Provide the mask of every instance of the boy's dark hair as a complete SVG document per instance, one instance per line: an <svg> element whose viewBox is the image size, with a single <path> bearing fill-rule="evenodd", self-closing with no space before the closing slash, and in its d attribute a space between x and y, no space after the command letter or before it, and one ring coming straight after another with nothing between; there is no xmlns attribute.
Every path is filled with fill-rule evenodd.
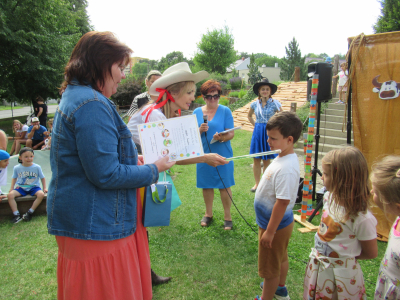
<svg viewBox="0 0 400 300"><path fill-rule="evenodd" d="M34 152L32 148L28 147L25 147L21 149L19 153L19 155L20 157L23 153L28 152L32 152L33 155L34 153ZM18 163L22 163L22 160L18 158Z"/></svg>
<svg viewBox="0 0 400 300"><path fill-rule="evenodd" d="M282 111L284 112L279 112L270 118L266 126L266 130L278 129L280 133L285 138L292 136L293 138L293 143L297 142L300 137L303 127L302 121L300 119L296 114L288 111Z"/></svg>

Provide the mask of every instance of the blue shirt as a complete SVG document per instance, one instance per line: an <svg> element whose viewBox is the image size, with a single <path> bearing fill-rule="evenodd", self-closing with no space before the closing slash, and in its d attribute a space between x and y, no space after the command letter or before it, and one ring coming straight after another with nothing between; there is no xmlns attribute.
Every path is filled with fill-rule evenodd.
<svg viewBox="0 0 400 300"><path fill-rule="evenodd" d="M40 127L39 129L35 131L33 136L32 139L33 140L40 140L40 141L44 140L44 132L48 131L47 130L45 126L39 125ZM31 133L33 126L32 124L28 129L28 134Z"/></svg>
<svg viewBox="0 0 400 300"><path fill-rule="evenodd" d="M251 103L250 107L252 108L256 116L256 123L267 123L270 118L275 114L275 112L279 111L281 106L282 106L278 100L275 100L271 98L269 99L268 99L266 104L263 108L260 102L260 100L257 100ZM260 105L257 104L260 103Z"/></svg>
<svg viewBox="0 0 400 300"><path fill-rule="evenodd" d="M14 168L12 178L16 178L16 186L17 186L28 192L29 191L33 188L36 187L40 187L40 180L38 179L41 179L45 177L40 166L34 163L29 167L25 167L21 164L14 166Z"/></svg>

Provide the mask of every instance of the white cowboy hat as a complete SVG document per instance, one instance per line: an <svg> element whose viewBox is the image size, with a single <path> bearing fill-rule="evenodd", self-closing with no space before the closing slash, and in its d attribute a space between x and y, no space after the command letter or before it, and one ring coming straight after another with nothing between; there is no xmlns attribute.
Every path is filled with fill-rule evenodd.
<svg viewBox="0 0 400 300"><path fill-rule="evenodd" d="M184 62L181 62L170 67L163 73L161 78L157 79L151 86L149 92L150 95L158 96L160 94L155 90L158 88L162 88L164 89L171 85L175 83L186 81L192 81L195 83L207 78L209 75L209 73L205 71L200 71L194 74L190 70L188 63Z"/></svg>

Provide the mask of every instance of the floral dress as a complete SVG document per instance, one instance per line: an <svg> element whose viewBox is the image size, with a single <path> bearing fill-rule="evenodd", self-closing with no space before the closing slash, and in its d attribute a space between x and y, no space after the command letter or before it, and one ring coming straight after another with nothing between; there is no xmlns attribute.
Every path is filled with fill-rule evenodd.
<svg viewBox="0 0 400 300"><path fill-rule="evenodd" d="M376 285L375 295L375 299L381 299L394 300L400 298L400 232L395 229L400 219L399 216L394 223L390 233L387 249L384 256L382 260Z"/></svg>

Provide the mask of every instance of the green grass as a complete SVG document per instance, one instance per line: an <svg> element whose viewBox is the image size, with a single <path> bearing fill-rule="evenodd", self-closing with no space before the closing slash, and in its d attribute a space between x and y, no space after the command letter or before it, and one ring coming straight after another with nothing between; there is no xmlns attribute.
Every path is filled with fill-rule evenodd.
<svg viewBox="0 0 400 300"><path fill-rule="evenodd" d="M0 106L0 111L5 110L11 110L11 107L12 106ZM13 110L23 108L23 106L15 106L13 107L12 108Z"/></svg>
<svg viewBox="0 0 400 300"><path fill-rule="evenodd" d="M196 166L173 166L176 177L174 182L183 204L171 213L171 223L170 227L149 228L151 262L153 269L160 275L174 277L170 283L153 288L154 300L221 299L254 299L255 295L261 293L259 286L261 280L257 273L257 236L248 226L232 205L232 210L234 227L233 231L223 231L223 210L218 191L216 191L214 206L214 220L208 228L202 228L199 224L205 210L201 189L196 189ZM0 291L1 299L56 299L56 277L57 249L54 237L47 234L45 216L36 217L29 223L21 222L15 225L9 224L7 219L0 222L0 268L1 280ZM287 285L292 300L302 299L304 271L310 250L314 243L314 233L301 233L296 229L301 227L297 222L288 249L290 266ZM232 189L234 203L252 227L256 228L255 217L253 205L254 195L250 190L254 183L250 159L235 160L235 178L236 184ZM387 244L378 242L379 254L377 259L360 262L365 277L368 299L373 299L373 295L380 262ZM235 156L248 154L250 143L251 133L246 131L236 131L232 143ZM312 223L318 226L320 219L318 215Z"/></svg>

